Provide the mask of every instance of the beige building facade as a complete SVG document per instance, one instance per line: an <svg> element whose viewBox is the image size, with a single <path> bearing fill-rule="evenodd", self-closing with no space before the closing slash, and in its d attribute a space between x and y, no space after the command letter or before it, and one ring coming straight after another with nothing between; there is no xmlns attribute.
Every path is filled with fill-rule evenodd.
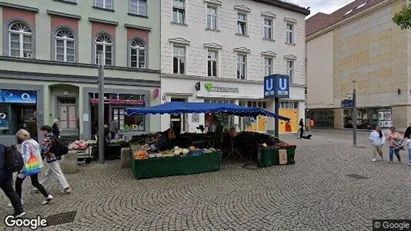
<svg viewBox="0 0 411 231"><path fill-rule="evenodd" d="M411 32L402 30L392 22L392 17L406 4L406 0L387 0L373 3L375 5L364 5L358 0L334 13L336 18L338 13L342 16L341 20L318 31L312 30L307 32L307 79L308 85L307 106L310 112L310 117L314 118L325 111L334 128L351 128L353 123L351 109L343 109L340 102L350 96L355 88L357 92L358 117L357 124L360 129L371 129L375 124L386 128L394 126L403 131L411 122L411 56ZM315 19L310 21L313 27ZM322 114L321 122L325 118Z"/></svg>

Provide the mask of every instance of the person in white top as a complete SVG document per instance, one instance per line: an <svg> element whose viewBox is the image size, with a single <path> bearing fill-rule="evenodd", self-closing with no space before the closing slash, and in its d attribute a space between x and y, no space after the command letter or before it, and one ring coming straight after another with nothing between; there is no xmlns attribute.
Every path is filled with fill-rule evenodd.
<svg viewBox="0 0 411 231"><path fill-rule="evenodd" d="M372 160L373 162L377 161L377 153L380 157L380 160L383 160L383 157L382 148L385 143L385 137L379 126L376 126L374 131L372 131L369 138L370 138L372 144L373 152L373 158Z"/></svg>

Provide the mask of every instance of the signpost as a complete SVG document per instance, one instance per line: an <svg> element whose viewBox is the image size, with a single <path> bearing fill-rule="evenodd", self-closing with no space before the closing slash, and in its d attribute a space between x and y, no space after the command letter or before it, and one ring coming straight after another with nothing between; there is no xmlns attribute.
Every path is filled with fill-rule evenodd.
<svg viewBox="0 0 411 231"><path fill-rule="evenodd" d="M98 88L99 92L98 109L99 116L98 117L98 143L99 161L100 165L105 163L104 152L104 139L105 141L104 132L104 66L103 53L99 51L98 56Z"/></svg>
<svg viewBox="0 0 411 231"><path fill-rule="evenodd" d="M347 97L349 99L344 99L341 103L341 107L344 109L352 109L352 113L353 129L353 146L356 146L357 144L357 114L356 89L353 89L353 94L348 94Z"/></svg>
<svg viewBox="0 0 411 231"><path fill-rule="evenodd" d="M282 98L289 98L290 92L289 76L288 75L284 75L274 74L275 75L266 76L264 79L264 98L266 99L270 99L274 98L275 100L275 114L279 116L279 99ZM279 138L279 119L275 117L275 136Z"/></svg>

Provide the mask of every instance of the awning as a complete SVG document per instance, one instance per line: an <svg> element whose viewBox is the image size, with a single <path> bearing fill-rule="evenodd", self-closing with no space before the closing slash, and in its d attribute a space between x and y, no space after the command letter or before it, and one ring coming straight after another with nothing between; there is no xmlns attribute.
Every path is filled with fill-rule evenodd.
<svg viewBox="0 0 411 231"><path fill-rule="evenodd" d="M142 108L127 108L125 112L126 115L147 114L177 114L200 113L221 113L240 116L247 117L255 117L259 115L272 117L287 121L291 119L281 116L277 115L271 112L261 108L255 107L245 107L234 104L224 103L207 103L185 102L171 102L155 106Z"/></svg>

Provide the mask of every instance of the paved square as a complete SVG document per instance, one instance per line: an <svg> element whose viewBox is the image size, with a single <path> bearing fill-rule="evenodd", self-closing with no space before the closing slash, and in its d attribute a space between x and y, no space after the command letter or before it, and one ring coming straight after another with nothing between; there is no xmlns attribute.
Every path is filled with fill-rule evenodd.
<svg viewBox="0 0 411 231"><path fill-rule="evenodd" d="M407 166L407 154L402 150L403 163L388 164L387 159L383 162L371 162L371 151L368 147L367 134L359 134L359 142L368 148L354 148L351 144L351 136L344 132L318 132L312 140L298 140L293 136L285 136L281 138L298 145L295 165L274 167L252 170L241 168L241 164L224 165L219 172L187 176L179 176L137 181L133 177L130 169L120 169L118 161L110 161L105 165L92 164L81 167L81 173L66 176L75 191L70 195L59 195L56 185L48 188L55 198L50 205L41 206L42 196L28 191L31 187L29 178L25 181L23 197L28 218L38 215L45 217L60 213L77 211L74 222L46 228L45 230L305 230L371 230L371 219L411 219L411 167ZM7 201L3 193L0 193L0 218L12 212L11 208L6 207ZM361 180L347 175L354 174L367 177Z"/></svg>

